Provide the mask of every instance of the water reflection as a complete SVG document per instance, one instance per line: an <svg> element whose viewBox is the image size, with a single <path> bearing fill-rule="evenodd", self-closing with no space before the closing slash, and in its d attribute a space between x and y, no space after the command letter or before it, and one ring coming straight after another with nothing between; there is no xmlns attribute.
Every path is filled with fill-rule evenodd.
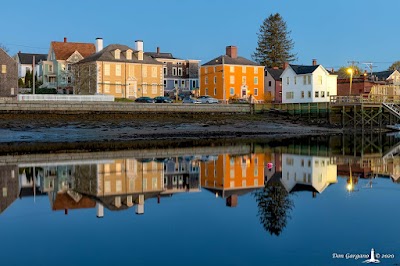
<svg viewBox="0 0 400 266"><path fill-rule="evenodd" d="M204 190L212 197L216 197L216 204L223 198L227 207L240 207L240 197L251 192L258 208L258 216L261 224L271 235L280 235L290 220L291 212L295 207L295 200L292 195L297 193L308 193L314 198L328 190L329 186L337 186L339 177L345 179L349 191L356 192L363 188L373 188L376 178L389 178L396 183L400 182L400 161L398 138L381 136L366 140L360 140L356 138L333 137L327 138L287 140L283 143L262 145L255 143L229 146L182 148L158 150L146 150L84 154L55 154L36 156L2 156L0 162L4 162L0 167L0 186L2 190L0 209L0 214L18 198L48 196L51 210L68 212L76 209L93 208L93 215L100 218L105 216L105 209L115 212L134 208L135 214L145 214L145 202L153 197L160 203L163 197L171 196L177 193L195 193ZM360 186L360 180L365 180L364 185Z"/></svg>

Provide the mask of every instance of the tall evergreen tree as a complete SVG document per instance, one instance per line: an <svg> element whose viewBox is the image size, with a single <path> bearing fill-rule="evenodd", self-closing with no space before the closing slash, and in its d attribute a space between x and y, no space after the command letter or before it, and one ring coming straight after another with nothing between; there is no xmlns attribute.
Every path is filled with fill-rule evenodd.
<svg viewBox="0 0 400 266"><path fill-rule="evenodd" d="M290 36L291 31L288 31L286 23L283 19L279 13L272 14L263 21L263 23L260 27L259 33L257 33L258 37L258 46L252 57L258 63L267 67L276 67L282 66L286 62L293 62L296 58L296 54L291 53L294 47L294 43Z"/></svg>

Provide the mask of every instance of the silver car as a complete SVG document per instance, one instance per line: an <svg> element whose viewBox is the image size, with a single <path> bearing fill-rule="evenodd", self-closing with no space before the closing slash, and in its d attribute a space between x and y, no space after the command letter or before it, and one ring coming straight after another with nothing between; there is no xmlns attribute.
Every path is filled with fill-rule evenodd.
<svg viewBox="0 0 400 266"><path fill-rule="evenodd" d="M197 98L197 99L201 101L201 103L205 103L212 104L220 102L217 100L219 99L216 99L210 96L206 95L202 96L201 96Z"/></svg>
<svg viewBox="0 0 400 266"><path fill-rule="evenodd" d="M189 97L187 97L183 99L182 103L191 103L198 104L203 103L197 99Z"/></svg>

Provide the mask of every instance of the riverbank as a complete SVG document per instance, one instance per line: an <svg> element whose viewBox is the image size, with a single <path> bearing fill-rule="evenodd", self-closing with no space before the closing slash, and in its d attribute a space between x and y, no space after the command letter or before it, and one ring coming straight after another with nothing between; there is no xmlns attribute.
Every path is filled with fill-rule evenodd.
<svg viewBox="0 0 400 266"><path fill-rule="evenodd" d="M342 134L342 130L334 127L307 124L298 120L294 121L287 117L275 114L241 115L181 115L140 115L134 114L120 115L116 114L104 115L85 115L13 114L1 114L0 119L0 148L3 152L15 152L19 150L31 150L38 151L42 149L47 151L63 149L88 149L92 148L98 150L105 149L109 146L117 146L122 149L151 141L177 142L194 141L202 141L222 139L226 140L264 138L282 138L302 136Z"/></svg>

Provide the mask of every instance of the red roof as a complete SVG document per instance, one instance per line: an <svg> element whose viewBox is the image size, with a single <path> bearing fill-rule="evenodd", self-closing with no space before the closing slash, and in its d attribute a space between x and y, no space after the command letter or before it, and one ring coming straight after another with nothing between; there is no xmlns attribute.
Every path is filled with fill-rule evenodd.
<svg viewBox="0 0 400 266"><path fill-rule="evenodd" d="M56 60L66 60L76 51L78 51L84 58L94 53L95 53L95 45L91 43L86 43L64 42L57 42L53 41L52 43L51 41L51 46L53 49L55 54Z"/></svg>

